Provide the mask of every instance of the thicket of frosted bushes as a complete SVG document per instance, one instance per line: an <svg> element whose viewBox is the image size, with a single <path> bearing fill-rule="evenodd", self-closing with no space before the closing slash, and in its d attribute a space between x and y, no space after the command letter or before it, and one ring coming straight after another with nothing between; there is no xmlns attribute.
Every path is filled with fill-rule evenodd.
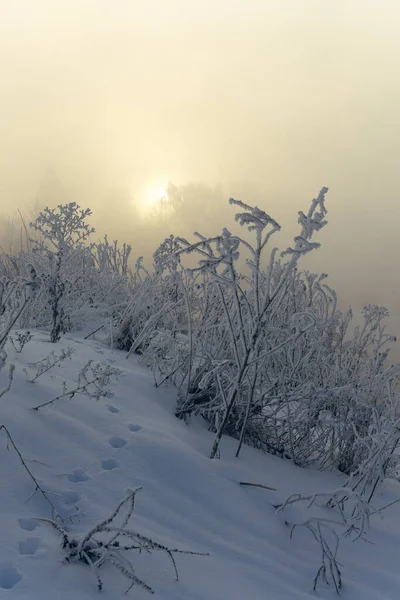
<svg viewBox="0 0 400 600"><path fill-rule="evenodd" d="M338 490L309 497L292 496L279 509L305 502L310 508L322 497L325 509L336 510L340 521L314 516L291 525L307 527L320 547L321 563L315 580L331 581L338 591L341 581L337 552L338 527L355 539L363 536L372 511L370 504L379 483L396 472L399 440L399 365L388 364L389 346L395 339L385 332L384 320L388 312L382 307L368 306L363 310L364 325L353 328L351 311L338 310L335 292L326 284L326 276L300 270L303 256L319 247L314 237L326 224L325 196L328 190L324 187L306 212L298 212L299 233L292 246L281 252L272 244L281 226L263 210L231 199L243 236L234 235L227 229L209 239L196 232L192 241L170 235L153 254L153 264L147 270L141 257L131 263L131 246L104 239L101 243L92 242L94 231L87 222L92 213L72 203L42 211L26 231L25 245L14 255L2 253L0 267L0 371L6 364L5 342L10 338L18 352L31 339L27 330L36 327L48 330L51 343L60 340L67 331L84 331L87 337L101 334L105 343L139 357L141 362L152 369L157 386L170 382L179 390L176 415L187 422L193 414L202 416L215 436L210 457L219 457L221 436L225 434L237 438L237 457L245 443L290 460L299 466L315 465L321 468L336 468L347 475L347 483ZM8 383L0 393L0 397L10 389L13 379L13 366L9 368ZM0 424L11 441L11 434ZM19 326L20 332L9 334Z"/></svg>
<svg viewBox="0 0 400 600"><path fill-rule="evenodd" d="M325 196L328 190L324 187L306 212L298 212L299 232L292 246L281 252L271 245L281 226L263 210L232 199L230 203L236 210L236 221L244 228L243 238L226 230L209 239L196 232L194 241L170 236L154 252L152 268L146 269L141 258L131 267L131 247L104 239L101 243L90 242L94 232L87 222L91 212L72 203L43 211L30 226L31 236L24 249L12 256L3 254L1 264L4 339L11 326L48 328L51 341L56 342L66 331L83 329L88 333L100 327L105 342L128 352L139 354L141 362L153 369L156 383L171 382L180 390L175 414L186 421L192 414L201 415L217 435L210 456L216 456L222 433L238 438L238 455L243 442L294 461L298 465L316 464L322 468L335 467L349 475L359 471L367 461L377 478L389 469L399 440L397 413L399 367L387 365L388 348L394 338L385 333L384 321L388 311L375 305L364 308L364 327L352 327L352 311L338 311L335 292L326 284L326 276L300 270L302 257L320 246L313 237L326 225Z"/></svg>

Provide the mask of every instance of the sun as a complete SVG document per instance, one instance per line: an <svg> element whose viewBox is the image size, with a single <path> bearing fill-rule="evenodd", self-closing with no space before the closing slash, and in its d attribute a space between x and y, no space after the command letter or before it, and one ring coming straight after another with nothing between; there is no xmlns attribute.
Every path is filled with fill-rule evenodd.
<svg viewBox="0 0 400 600"><path fill-rule="evenodd" d="M159 199L160 200L165 197L166 198L168 194L166 189L164 188L166 187L161 187L157 189L157 196Z"/></svg>
<svg viewBox="0 0 400 600"><path fill-rule="evenodd" d="M145 188L140 195L140 208L143 215L145 216L152 212L157 206L161 206L168 203L168 196L167 185L158 183L157 184L153 184Z"/></svg>

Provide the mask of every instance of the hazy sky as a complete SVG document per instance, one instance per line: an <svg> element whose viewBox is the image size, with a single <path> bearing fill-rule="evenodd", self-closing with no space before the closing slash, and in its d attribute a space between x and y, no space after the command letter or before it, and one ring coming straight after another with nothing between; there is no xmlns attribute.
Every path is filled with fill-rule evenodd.
<svg viewBox="0 0 400 600"><path fill-rule="evenodd" d="M345 302L386 304L394 316L392 322L400 335L399 231L400 211L398 186L400 149L400 0L125 0L0 0L0 207L3 211L32 202L48 169L52 169L79 204L91 206L104 223L112 223L115 193L126 206L125 233L128 229L132 203L143 203L150 190L160 188L169 180L179 185L195 182L222 187L227 198L234 195L265 208L293 235L297 210L306 208L309 200L324 185L329 186L329 227L319 236L324 248L308 262L313 268L326 271Z"/></svg>

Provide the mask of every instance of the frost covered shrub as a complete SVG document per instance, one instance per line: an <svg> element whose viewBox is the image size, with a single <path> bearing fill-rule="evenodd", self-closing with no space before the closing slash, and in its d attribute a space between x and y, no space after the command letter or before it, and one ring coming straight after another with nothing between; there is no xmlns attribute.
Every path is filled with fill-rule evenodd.
<svg viewBox="0 0 400 600"><path fill-rule="evenodd" d="M207 239L197 233L199 241L192 244L181 238L168 238L154 255L157 278L154 283L159 288L164 288L162 308L146 321L146 326L139 335L144 340L144 330L148 344L154 355L154 337L159 338L160 316L164 331L159 349L158 363L162 364L163 353L171 375L176 368L181 371L181 388L185 383L185 391L179 409L182 414L187 414L198 408L200 394L203 414L218 431L212 455L216 453L222 433L228 432L234 422L237 434L246 429L251 411L258 401L254 394L259 388L259 376L263 376L265 361L278 347L287 345L288 339L301 337L316 322L310 311L285 315L285 328L276 327L274 314L281 305L299 258L319 245L310 241L314 231L324 226L324 197L327 190L323 189L307 215L300 213L302 231L294 246L285 253L291 257L284 263L275 260L276 251L272 252L267 271L262 270L262 254L271 236L280 229L280 225L265 212L233 200L242 210L237 216L238 222L253 232L255 239L253 245L243 238L233 235L226 229L218 237ZM188 270L182 266L182 257L192 253L200 255L199 266ZM236 267L242 248L248 254L247 263L250 272L242 275ZM177 331L184 327L188 336L185 345L181 337L174 354L166 342L178 338ZM265 335L270 320L274 320L274 331L272 336Z"/></svg>
<svg viewBox="0 0 400 600"><path fill-rule="evenodd" d="M84 364L78 375L77 382L72 387L68 388L66 382L63 382L62 393L52 399L33 407L33 410L37 411L44 407L52 405L59 400L67 398L72 399L78 394L87 396L98 401L101 398L109 398L113 397L113 393L109 386L122 374L120 370L106 363L94 363L91 359ZM64 353L63 358L68 357L68 353Z"/></svg>
<svg viewBox="0 0 400 600"><path fill-rule="evenodd" d="M90 213L73 203L42 212L33 226L39 238L32 242L32 254L26 250L8 261L8 270L14 274L7 284L19 288L22 275L34 270L36 282L43 281L34 296L10 322L25 328L36 326L50 329L53 342L67 329L103 330L106 344L140 355L140 360L153 370L157 386L169 380L180 389L176 415L187 420L193 413L201 415L217 435L211 455L216 456L223 433L239 439L237 455L244 442L291 460L300 465L317 464L325 468L335 467L352 477L355 486L368 470L368 481L375 481L395 468L399 383L398 367L386 367L388 350L393 338L385 333L386 310L372 305L364 309L364 326L353 328L351 311L338 311L335 292L326 284L326 276L300 270L301 257L319 247L313 237L326 223L325 195L328 190L324 187L307 212L299 212L300 231L292 246L282 253L269 245L281 226L265 211L232 199L230 203L237 209L236 220L244 232L242 236L232 234L227 228L211 239L198 234L194 242L170 235L154 253L154 270L146 271L141 257L130 269L131 246L114 242L86 243L92 230L85 222Z"/></svg>
<svg viewBox="0 0 400 600"><path fill-rule="evenodd" d="M127 594L133 586L138 586L153 594L153 588L137 576L133 565L131 556L135 553L145 553L162 552L167 554L171 560L177 582L179 578L178 571L174 555L179 554L206 556L206 554L186 550L172 549L145 536L130 527L130 522L135 506L135 496L142 488L134 490L128 489L126 495L118 504L116 508L108 517L97 524L85 534L75 539L57 520L37 519L50 525L62 538L62 548L65 554L64 563L79 563L90 567L96 579L99 592L103 589L103 581L100 575L105 566L111 565L127 578L130 584L126 592Z"/></svg>
<svg viewBox="0 0 400 600"><path fill-rule="evenodd" d="M108 324L118 317L119 311L123 311L128 302L132 275L129 268L128 261L131 248L125 244L119 246L117 242L110 243L106 237L101 243L88 243L89 237L95 231L85 222L91 215L90 209L82 209L74 202L52 209L46 208L31 225L36 235L36 239L31 241L32 253L23 252L12 258L17 270L23 268L27 262L32 262L40 274L43 283L41 293L25 314L20 324L23 327L41 327L50 330L51 341L57 341L63 333L69 330L78 330Z"/></svg>
<svg viewBox="0 0 400 600"><path fill-rule="evenodd" d="M30 304L34 302L37 296L40 292L41 285L41 281L37 274L36 270L32 265L28 263L25 269L26 274L25 277L17 277L10 279L4 276L0 280L0 353L4 352L4 347L11 331L23 314L28 308Z"/></svg>
<svg viewBox="0 0 400 600"><path fill-rule="evenodd" d="M121 245L116 241L110 242L106 236L101 242L90 242L90 237L95 231L86 223L91 214L90 209L82 209L75 203L69 203L53 209L45 208L31 224L33 239L29 239L29 246L14 255L3 254L0 258L0 273L8 274L7 278L12 280L24 274L28 265L33 264L42 282L41 289L34 302L27 307L17 324L22 328L38 327L50 330L51 341L57 341L65 331L102 328L108 332L121 322L121 317L130 301L137 274L131 272L129 262L131 247L125 243Z"/></svg>
<svg viewBox="0 0 400 600"><path fill-rule="evenodd" d="M293 494L281 505L277 509L277 513L285 514L285 524L290 526L290 537L292 538L295 530L303 528L309 531L317 545L319 551L320 563L314 579L314 592L320 580L327 585L333 585L337 594L339 594L342 584L341 564L338 558L338 552L341 539L345 537L355 542L360 539L367 541L366 537L369 529L371 516L378 512L363 497L358 495L351 489L344 487L336 490L304 496L300 494Z"/></svg>
<svg viewBox="0 0 400 600"><path fill-rule="evenodd" d="M155 271L150 274L143 266L141 257L136 264L131 286L132 291L129 301L120 315L119 322L116 326L115 335L115 343L118 348L128 350L129 354L136 353L142 354L146 350L153 337L172 327L176 320L179 321L179 298L180 294L177 287L165 273L156 266ZM147 357L152 361L152 353Z"/></svg>
<svg viewBox="0 0 400 600"><path fill-rule="evenodd" d="M62 362L71 358L75 350L69 347L66 349L61 349L60 355L56 355L53 351L47 356L32 364L32 362L29 366L32 372L30 375L25 367L23 370L27 377L27 381L33 383L40 377L48 372L55 367L59 367L62 363Z"/></svg>
<svg viewBox="0 0 400 600"><path fill-rule="evenodd" d="M64 205L59 205L56 209L45 208L30 226L41 235L41 239L32 241L34 254L38 257L42 273L43 287L46 303L49 309L51 322L50 340L54 343L70 328L68 309L72 297L76 292L82 272L79 265L87 252L84 243L95 230L87 224L86 220L91 214L90 209L82 210L75 202Z"/></svg>
<svg viewBox="0 0 400 600"><path fill-rule="evenodd" d="M91 245L92 255L97 267L100 272L110 274L115 277L126 277L130 275L129 258L132 249L130 245L123 243L122 247L117 244L119 243L115 240L111 244L106 235L103 242Z"/></svg>
<svg viewBox="0 0 400 600"><path fill-rule="evenodd" d="M6 344L10 337L11 331L23 314L34 300L40 289L41 283L33 266L28 264L26 268L26 277L17 277L11 280L4 276L0 278L0 373L5 366L7 359L7 353L5 349ZM10 389L13 379L14 365L10 365L9 372L8 385L0 393L0 397L6 393ZM22 347L26 343L27 337L24 341L20 343Z"/></svg>
<svg viewBox="0 0 400 600"><path fill-rule="evenodd" d="M168 237L154 254L154 273L136 279L130 303L127 307L119 331L120 347L140 353L142 362L153 368L157 384L170 380L181 390L176 414L185 419L191 414L201 414L216 434L211 456L216 456L222 434L228 434L239 439L238 455L243 442L291 459L299 465L317 464L323 467L335 467L350 475L368 462L372 470L368 480L392 466L397 442L398 367L385 367L389 344L394 340L384 330L385 309L369 305L364 311L364 326L352 329L352 313L338 310L335 292L326 284L326 277L297 269L302 256L319 247L312 237L326 224L325 196L328 189L323 188L306 213L299 212L300 232L293 245L279 255L276 248L266 252L271 239L281 226L264 211L232 199L230 203L239 209L236 219L241 226L248 229L252 237L233 235L225 228L221 235L208 239L196 233L197 241L193 243L181 238ZM379 445L379 458L372 467L371 458Z"/></svg>
<svg viewBox="0 0 400 600"><path fill-rule="evenodd" d="M20 354L23 350L27 343L29 343L32 339L33 335L28 331L24 332L25 333L16 331L12 337L11 334L9 338L17 354Z"/></svg>
<svg viewBox="0 0 400 600"><path fill-rule="evenodd" d="M114 318L118 316L119 312L123 310L128 302L131 289L131 281L133 277L129 264L129 260L132 248L124 242L120 247L117 241L109 242L106 235L103 242L90 244L90 254L94 269L92 282L93 286L93 302L97 303L100 314Z"/></svg>

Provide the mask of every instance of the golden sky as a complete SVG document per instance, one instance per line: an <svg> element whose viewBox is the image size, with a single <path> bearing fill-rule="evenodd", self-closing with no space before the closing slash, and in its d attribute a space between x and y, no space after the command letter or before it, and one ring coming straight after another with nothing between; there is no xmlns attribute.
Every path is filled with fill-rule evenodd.
<svg viewBox="0 0 400 600"><path fill-rule="evenodd" d="M400 141L400 0L83 0L0 0L0 208L3 212L32 202L48 169L52 169L80 204L91 207L106 223L113 223L113 190L123 190L128 216L132 203L141 204L146 189L159 187L169 180L179 185L195 182L223 188L226 197L235 196L266 209L293 235L297 210L303 209L323 185L329 186L329 226L320 236L323 247L307 264L328 274L345 302L386 304L393 315L392 323L400 335L399 233L400 211L398 192ZM227 226L232 213L223 205L215 211L227 211Z"/></svg>

